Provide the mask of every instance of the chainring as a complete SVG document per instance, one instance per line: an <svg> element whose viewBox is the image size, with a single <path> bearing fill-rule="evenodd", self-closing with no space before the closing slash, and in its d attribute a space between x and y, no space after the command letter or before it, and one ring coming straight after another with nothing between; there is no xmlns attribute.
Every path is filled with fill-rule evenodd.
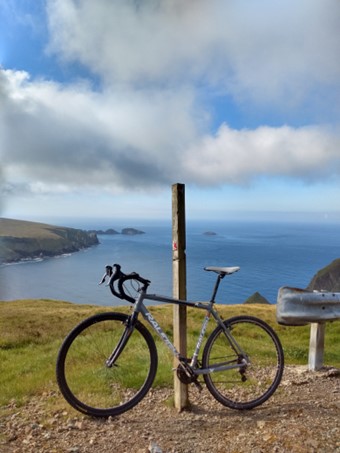
<svg viewBox="0 0 340 453"><path fill-rule="evenodd" d="M178 365L177 369L176 370L176 374L178 378L182 383L187 384L193 383L196 379L197 379L195 375L189 376L185 371L181 365Z"/></svg>

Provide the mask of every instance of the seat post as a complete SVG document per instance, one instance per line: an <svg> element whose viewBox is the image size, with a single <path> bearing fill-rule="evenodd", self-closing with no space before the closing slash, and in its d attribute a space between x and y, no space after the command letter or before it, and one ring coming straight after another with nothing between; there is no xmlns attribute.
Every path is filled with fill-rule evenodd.
<svg viewBox="0 0 340 453"><path fill-rule="evenodd" d="M213 303L215 303L215 299L220 283L220 281L224 278L225 274L223 274L219 273L216 280L214 288L210 302Z"/></svg>

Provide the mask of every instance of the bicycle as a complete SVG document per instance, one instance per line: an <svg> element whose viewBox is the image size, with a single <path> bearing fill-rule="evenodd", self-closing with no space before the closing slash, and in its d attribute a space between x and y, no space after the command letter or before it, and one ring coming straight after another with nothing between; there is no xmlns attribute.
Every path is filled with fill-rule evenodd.
<svg viewBox="0 0 340 453"><path fill-rule="evenodd" d="M143 399L153 384L158 364L158 355L154 339L150 332L138 318L140 314L179 361L175 370L180 381L186 384L194 383L201 391L202 385L198 378L202 376L206 386L215 399L225 406L234 409L251 409L260 405L270 398L280 384L284 366L284 354L279 338L273 329L265 322L253 316L241 315L223 321L214 306L216 295L221 281L224 277L238 271L240 267L206 267L205 270L218 273L210 302L195 302L147 293L148 288L151 282L136 273L124 274L118 264L107 267L100 284L102 284L109 278L108 286L114 296L132 303L133 309L130 315L117 312L108 312L94 315L78 324L66 337L59 351L56 367L57 381L62 394L69 404L78 411L91 416L100 417L116 416L131 409ZM206 311L192 358L183 357L178 351L144 304L146 300L156 302L175 304ZM201 361L199 357L208 323L212 316L217 325L208 337L204 347ZM128 282L137 293L137 297L132 297Z"/></svg>

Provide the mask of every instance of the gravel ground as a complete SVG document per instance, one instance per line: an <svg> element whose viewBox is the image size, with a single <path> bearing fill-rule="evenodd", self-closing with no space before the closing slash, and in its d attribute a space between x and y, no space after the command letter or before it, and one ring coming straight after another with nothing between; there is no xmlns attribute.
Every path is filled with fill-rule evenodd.
<svg viewBox="0 0 340 453"><path fill-rule="evenodd" d="M5 414L0 420L0 453L31 452L68 452L79 453L83 452L148 453L205 453L278 452L329 453L340 452L340 370L331 368L311 373L304 367L287 367L285 372L282 384L273 397L263 405L250 411L235 411L224 407L214 400L205 388L200 394L194 387L189 389L191 408L179 413L168 403L172 396L172 389L153 389L136 408L115 418L104 419L93 419L76 413L63 402L57 391L29 400L25 406L17 407L13 404L1 410ZM55 407L50 403L55 400Z"/></svg>

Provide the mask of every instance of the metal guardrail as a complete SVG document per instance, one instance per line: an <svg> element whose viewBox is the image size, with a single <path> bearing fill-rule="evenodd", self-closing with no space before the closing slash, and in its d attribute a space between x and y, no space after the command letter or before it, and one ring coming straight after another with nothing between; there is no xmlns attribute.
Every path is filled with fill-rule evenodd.
<svg viewBox="0 0 340 453"><path fill-rule="evenodd" d="M283 287L279 289L277 301L277 320L280 324L287 325L305 325L309 323L331 321L331 320L340 319L340 293L320 291L320 292L288 287Z"/></svg>
<svg viewBox="0 0 340 453"><path fill-rule="evenodd" d="M276 310L277 322L282 325L293 326L302 326L310 323L311 327L309 351L309 369L313 371L322 368L323 364L325 328L326 322L340 319L340 293L336 292L316 291L311 291L297 288L287 287L281 287L278 293Z"/></svg>

